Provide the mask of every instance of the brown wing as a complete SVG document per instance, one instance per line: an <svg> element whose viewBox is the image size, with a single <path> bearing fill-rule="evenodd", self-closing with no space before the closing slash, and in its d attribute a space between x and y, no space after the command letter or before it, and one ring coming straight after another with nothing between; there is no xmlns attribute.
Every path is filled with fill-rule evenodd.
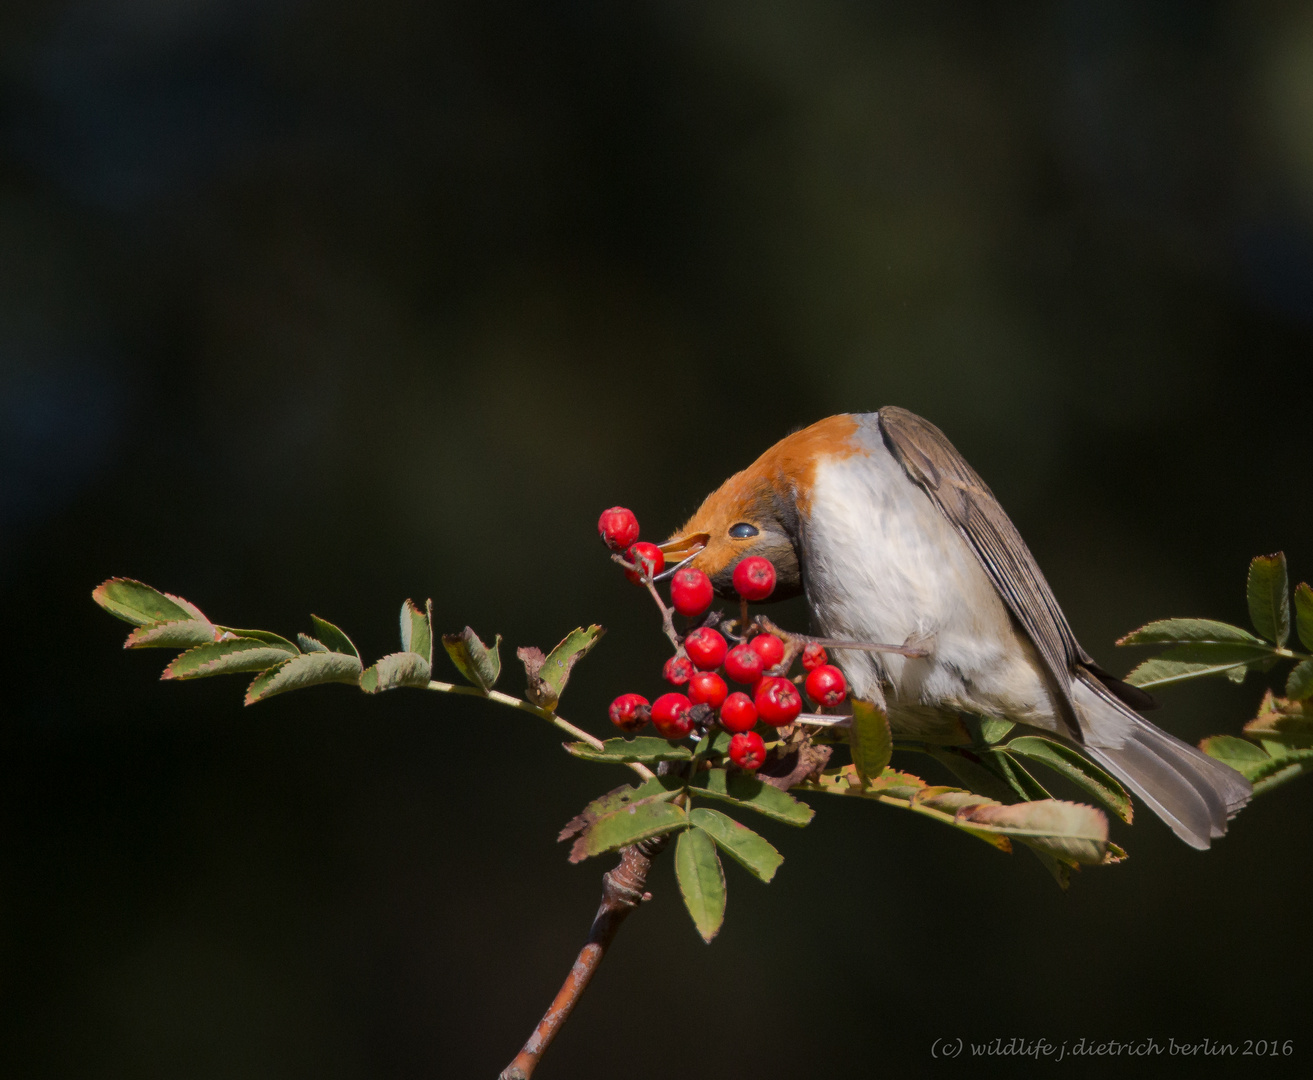
<svg viewBox="0 0 1313 1080"><path fill-rule="evenodd" d="M993 494L937 427L907 410L887 406L878 413L886 444L913 481L920 485L969 544L1009 608L1034 645L1044 665L1056 701L1074 739L1082 737L1070 693L1070 680L1087 658L1027 546Z"/></svg>

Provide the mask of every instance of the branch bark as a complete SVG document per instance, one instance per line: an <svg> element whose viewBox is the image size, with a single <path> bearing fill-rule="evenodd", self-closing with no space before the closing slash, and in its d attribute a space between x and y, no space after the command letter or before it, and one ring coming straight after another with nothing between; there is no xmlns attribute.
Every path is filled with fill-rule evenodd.
<svg viewBox="0 0 1313 1080"><path fill-rule="evenodd" d="M605 954L621 923L640 903L651 898L645 891L646 879L653 860L667 845L669 836L662 836L621 849L618 865L603 876L604 887L601 903L593 921L588 938L558 993L519 1054L499 1075L499 1080L529 1080L548 1047L575 1007Z"/></svg>

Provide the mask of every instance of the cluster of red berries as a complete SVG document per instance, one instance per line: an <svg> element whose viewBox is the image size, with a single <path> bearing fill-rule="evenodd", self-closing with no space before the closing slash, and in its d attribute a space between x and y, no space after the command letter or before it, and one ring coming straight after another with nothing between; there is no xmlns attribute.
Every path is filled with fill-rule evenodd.
<svg viewBox="0 0 1313 1080"><path fill-rule="evenodd" d="M627 734L635 734L650 721L667 740L685 739L694 729L697 705L713 712L720 727L732 733L728 755L737 766L752 771L765 762L765 742L754 729L759 722L778 728L790 723L802 712L803 698L794 682L782 674L764 674L782 663L786 651L782 639L766 632L730 647L724 636L710 625L691 629L682 642L682 651L665 662L662 675L672 686L687 686L687 692L669 692L652 702L637 693L622 694L611 703L609 714L613 724ZM597 529L606 543L650 579L664 570L664 555L657 546L638 541L638 521L630 510L618 506L602 513ZM804 684L807 696L820 707L834 707L844 701L848 689L842 672L829 663L824 648L812 642L802 652L802 666L807 673ZM715 596L711 581L702 570L684 567L671 576L671 604L682 615L696 617L706 612ZM733 572L733 585L740 596L749 601L765 600L775 590L776 571L768 559L754 556L742 559ZM751 687L751 693L731 691L721 671L732 681ZM625 571L631 581L643 582L637 570Z"/></svg>

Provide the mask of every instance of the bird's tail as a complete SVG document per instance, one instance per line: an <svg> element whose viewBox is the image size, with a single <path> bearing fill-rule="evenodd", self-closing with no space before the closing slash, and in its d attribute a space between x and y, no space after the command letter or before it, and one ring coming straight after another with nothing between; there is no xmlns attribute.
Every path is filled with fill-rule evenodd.
<svg viewBox="0 0 1313 1080"><path fill-rule="evenodd" d="M1228 820L1247 804L1253 792L1250 783L1241 774L1159 728L1109 696L1081 681L1073 688L1083 723L1084 750L1150 807L1184 842L1198 849L1207 849L1212 839L1225 835Z"/></svg>

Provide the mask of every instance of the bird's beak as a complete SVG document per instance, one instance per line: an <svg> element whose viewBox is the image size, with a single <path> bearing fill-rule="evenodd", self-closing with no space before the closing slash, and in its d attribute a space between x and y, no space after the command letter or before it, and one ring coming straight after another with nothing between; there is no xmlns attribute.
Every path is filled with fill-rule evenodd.
<svg viewBox="0 0 1313 1080"><path fill-rule="evenodd" d="M667 564L678 563L695 555L706 547L710 538L708 533L693 533L669 540L658 546L665 558Z"/></svg>

